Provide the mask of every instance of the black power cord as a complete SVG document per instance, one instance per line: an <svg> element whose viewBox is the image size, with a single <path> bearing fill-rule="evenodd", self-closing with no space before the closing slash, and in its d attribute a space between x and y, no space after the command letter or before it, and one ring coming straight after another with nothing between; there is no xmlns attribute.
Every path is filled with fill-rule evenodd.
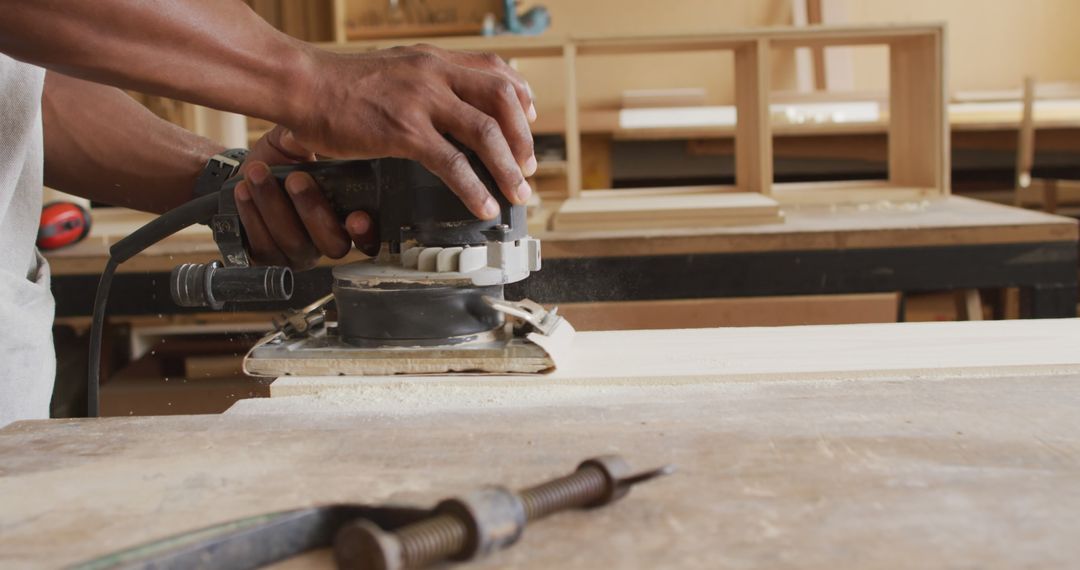
<svg viewBox="0 0 1080 570"><path fill-rule="evenodd" d="M99 282L95 298L90 335L90 345L88 383L88 402L87 409L88 417L98 417L100 409L99 389L100 385L102 338L106 307L113 277L118 266L152 245L185 228L198 223L207 224L218 211L219 201L219 193L213 193L188 202L161 215L110 247L110 256Z"/></svg>

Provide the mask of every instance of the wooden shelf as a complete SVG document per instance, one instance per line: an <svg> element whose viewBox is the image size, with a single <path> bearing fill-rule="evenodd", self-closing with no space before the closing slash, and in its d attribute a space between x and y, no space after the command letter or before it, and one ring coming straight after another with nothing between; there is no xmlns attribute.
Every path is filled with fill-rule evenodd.
<svg viewBox="0 0 1080 570"><path fill-rule="evenodd" d="M559 209L552 217L550 224L553 231L570 231L616 229L673 228L780 223L783 219L776 200L758 193L738 192L731 188L704 187L696 191L677 188L668 190L657 188L645 192L597 191L564 201Z"/></svg>
<svg viewBox="0 0 1080 570"><path fill-rule="evenodd" d="M482 34L482 26L477 24L463 23L447 23L443 24L416 24L373 26L346 26L346 36L349 41L383 40L401 38L414 38L460 36L476 36Z"/></svg>

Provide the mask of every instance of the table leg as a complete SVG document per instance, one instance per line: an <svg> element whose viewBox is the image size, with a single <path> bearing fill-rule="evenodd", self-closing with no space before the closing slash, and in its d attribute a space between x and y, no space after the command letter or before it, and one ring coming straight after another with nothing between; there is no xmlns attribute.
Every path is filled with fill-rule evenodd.
<svg viewBox="0 0 1080 570"><path fill-rule="evenodd" d="M1039 285L1027 287L1022 290L1025 318L1077 318L1078 289L1076 282L1071 284Z"/></svg>

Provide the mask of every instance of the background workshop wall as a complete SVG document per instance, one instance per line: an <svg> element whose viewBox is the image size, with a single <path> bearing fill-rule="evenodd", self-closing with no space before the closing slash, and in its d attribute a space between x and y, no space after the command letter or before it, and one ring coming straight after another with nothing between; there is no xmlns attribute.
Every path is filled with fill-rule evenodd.
<svg viewBox="0 0 1080 570"><path fill-rule="evenodd" d="M945 21L948 25L948 79L950 91L1018 89L1025 74L1033 74L1045 82L1080 80L1080 66L1075 65L1075 54L1080 53L1080 34L1076 33L1075 22L1080 20L1080 1L1061 0L822 0L823 21L828 24L858 24ZM581 35L683 34L794 24L794 4L805 0L677 0L630 3L620 0L541 0L553 15L550 34ZM624 89L704 87L708 103L729 104L733 101L731 55L715 53L592 58L581 62L579 97L582 109L618 108ZM888 73L884 51L873 48L832 48L826 56L832 86L862 91L884 89ZM524 61L519 64L536 92L539 112L559 112L562 108L562 70L556 62ZM793 53L775 52L772 82L775 90L795 89L796 67Z"/></svg>
<svg viewBox="0 0 1080 570"><path fill-rule="evenodd" d="M1019 89L1025 75L1034 75L1041 82L1080 81L1080 66L1074 65L1074 55L1080 52L1080 34L1076 34L1074 22L1080 20L1080 3L1073 0L743 0L670 0L666 2L627 2L623 0L540 0L523 2L521 10L540 3L548 8L553 19L548 35L673 35L792 25L807 21L807 7L820 2L821 22L835 25L942 21L948 23L948 83L950 92ZM428 0L422 3L433 16L416 15L417 1L401 0L399 5L406 17L440 21L423 25L390 22L387 0L246 0L261 15L284 32L309 41L332 41L336 35L351 40L384 37L421 37L475 33L477 15L487 8L497 10L500 3L489 0ZM580 62L578 97L582 111L620 108L624 91L638 89L703 88L707 105L733 103L733 58L729 52L595 57ZM885 49L876 47L825 49L826 84L831 91L884 91L888 74ZM519 61L519 69L530 79L541 116L561 116L564 105L563 69L558 61ZM773 50L771 80L774 91L793 91L807 75L806 58L798 59L792 50ZM250 126L253 137L265 130L266 125L259 121ZM192 129L203 131L174 113L170 118ZM461 20L457 25L442 21L452 12ZM335 20L335 9L344 16Z"/></svg>

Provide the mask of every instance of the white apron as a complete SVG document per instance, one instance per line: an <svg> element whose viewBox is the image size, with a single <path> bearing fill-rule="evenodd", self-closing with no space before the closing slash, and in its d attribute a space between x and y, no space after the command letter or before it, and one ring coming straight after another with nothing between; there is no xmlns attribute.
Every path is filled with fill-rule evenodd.
<svg viewBox="0 0 1080 570"><path fill-rule="evenodd" d="M36 250L35 244L42 203L43 157L41 98L45 70L19 62L0 54L0 427L17 420L47 418L55 376L55 357L51 331L54 309L48 265Z"/></svg>

